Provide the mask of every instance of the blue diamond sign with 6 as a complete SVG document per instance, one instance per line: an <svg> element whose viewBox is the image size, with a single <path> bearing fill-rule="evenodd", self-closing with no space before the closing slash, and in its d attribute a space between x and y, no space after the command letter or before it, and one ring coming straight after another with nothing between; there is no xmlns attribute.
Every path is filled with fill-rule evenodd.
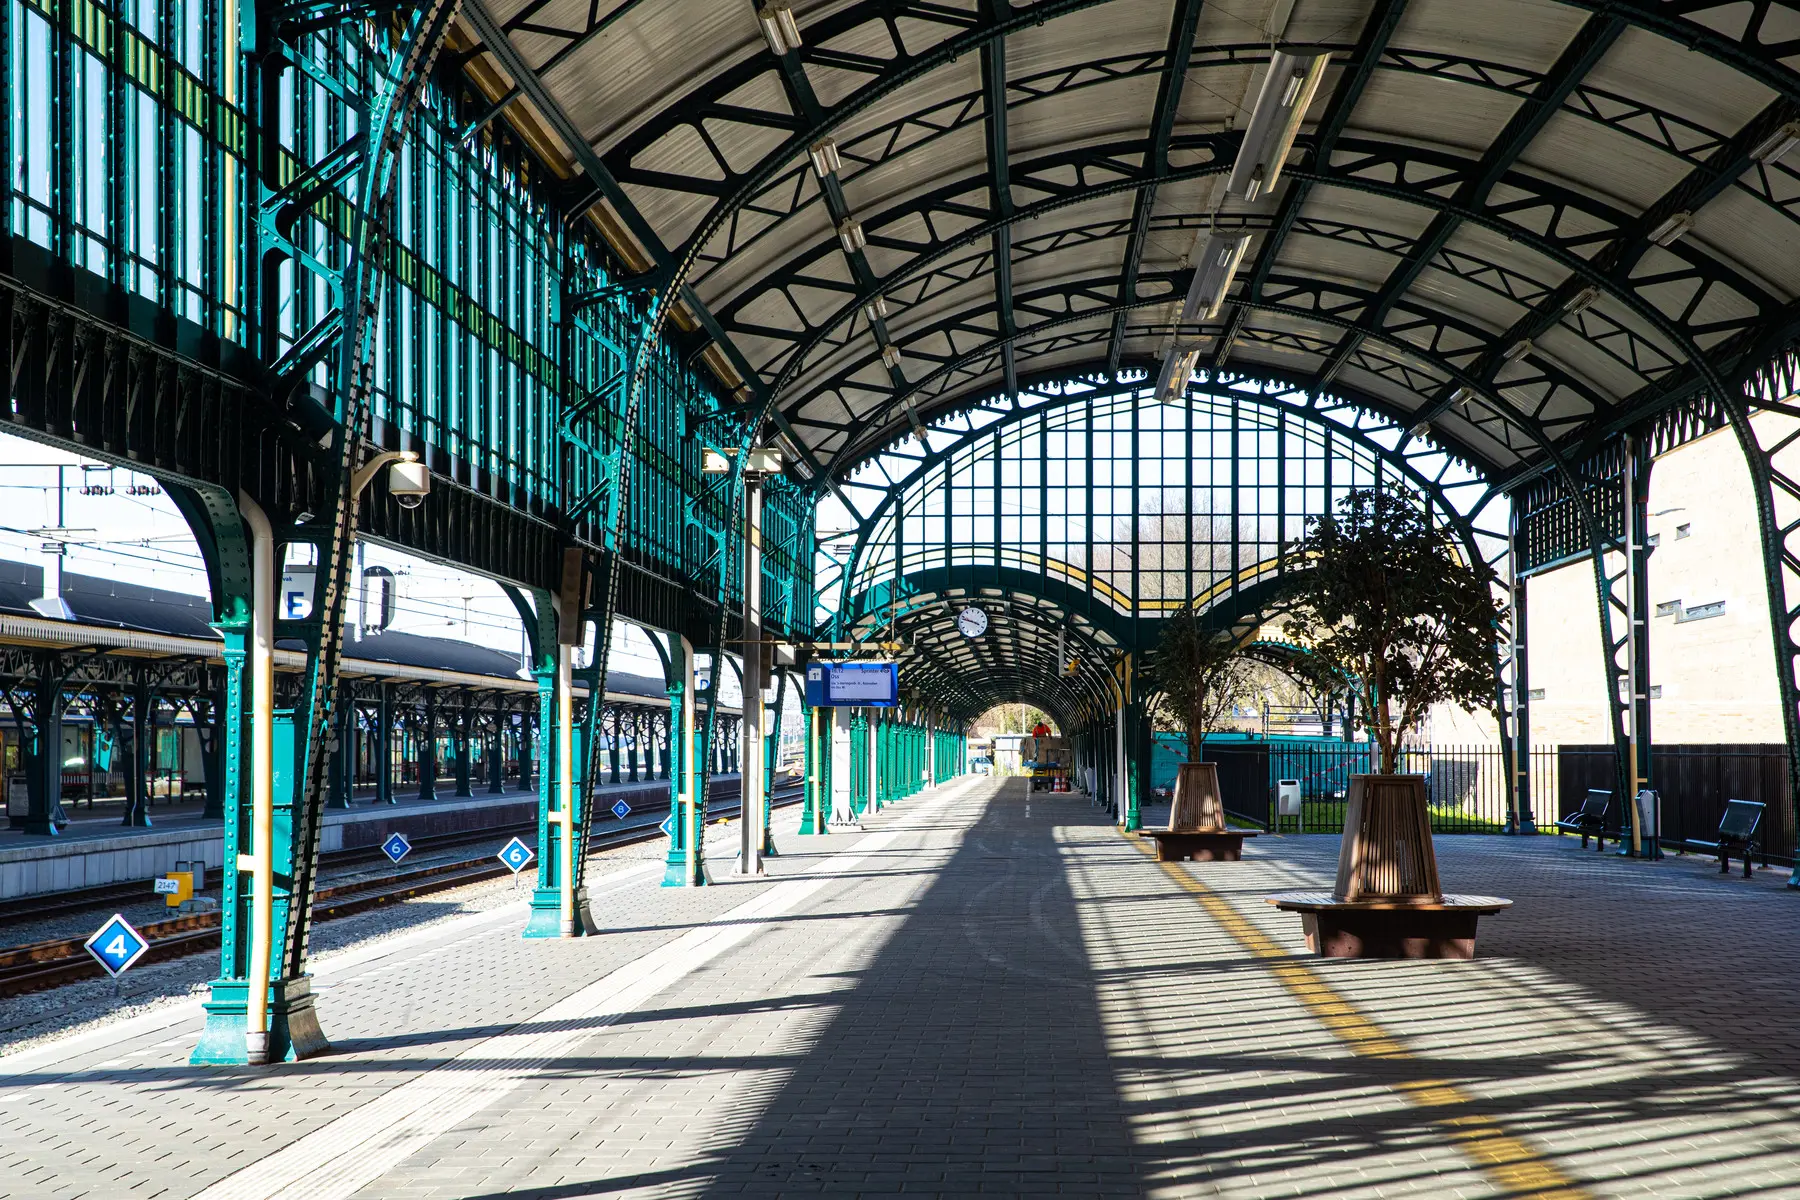
<svg viewBox="0 0 1800 1200"><path fill-rule="evenodd" d="M497 857L515 874L522 870L534 856L533 851L515 836L502 850Z"/></svg>

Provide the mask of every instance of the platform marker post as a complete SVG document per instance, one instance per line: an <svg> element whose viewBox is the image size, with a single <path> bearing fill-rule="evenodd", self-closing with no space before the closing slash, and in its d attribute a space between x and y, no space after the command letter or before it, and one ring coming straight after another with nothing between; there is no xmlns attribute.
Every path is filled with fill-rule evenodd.
<svg viewBox="0 0 1800 1200"><path fill-rule="evenodd" d="M741 666L742 704L740 726L740 848L736 873L747 878L764 874L763 741L764 722L761 615L762 535L761 525L762 491L760 474L744 471L743 592Z"/></svg>

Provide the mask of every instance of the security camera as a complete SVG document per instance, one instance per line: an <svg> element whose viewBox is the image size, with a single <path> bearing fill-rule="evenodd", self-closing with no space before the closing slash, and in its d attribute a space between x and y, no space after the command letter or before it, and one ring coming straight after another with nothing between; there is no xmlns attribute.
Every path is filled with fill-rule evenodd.
<svg viewBox="0 0 1800 1200"><path fill-rule="evenodd" d="M401 508L412 509L419 507L431 490L431 478L427 467L422 462L401 460L394 462L388 469L388 491Z"/></svg>

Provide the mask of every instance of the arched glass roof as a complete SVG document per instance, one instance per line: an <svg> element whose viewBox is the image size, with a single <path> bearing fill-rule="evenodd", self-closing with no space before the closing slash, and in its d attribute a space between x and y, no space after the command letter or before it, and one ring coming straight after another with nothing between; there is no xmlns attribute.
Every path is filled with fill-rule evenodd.
<svg viewBox="0 0 1800 1200"><path fill-rule="evenodd" d="M1023 697L1061 715L1105 706L1111 680L1126 654L1154 646L1157 621L1192 598L1219 627L1251 632L1279 606L1283 545L1352 488L1377 486L1411 493L1456 532L1467 553L1492 561L1506 554L1507 502L1451 456L1358 407L1252 379L1198 380L1178 403L1161 402L1149 382L1072 381L1032 388L938 422L868 461L847 484L849 499L867 509L825 509L818 562L819 625L827 640L899 645L906 676L935 697L951 697L971 715L997 700ZM989 632L970 638L957 629L957 618L967 606L983 610Z"/></svg>

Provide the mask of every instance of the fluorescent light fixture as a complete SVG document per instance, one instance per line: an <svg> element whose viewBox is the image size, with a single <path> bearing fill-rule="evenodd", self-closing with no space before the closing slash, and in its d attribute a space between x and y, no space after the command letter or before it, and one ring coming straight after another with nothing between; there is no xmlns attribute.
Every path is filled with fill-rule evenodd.
<svg viewBox="0 0 1800 1200"><path fill-rule="evenodd" d="M1509 364L1516 362L1532 352L1534 348L1533 340L1527 338L1519 341L1508 347L1502 354L1503 361Z"/></svg>
<svg viewBox="0 0 1800 1200"><path fill-rule="evenodd" d="M1693 212L1684 211L1673 214L1658 225L1649 235L1652 242L1660 247L1666 247L1679 240L1691 230L1694 224Z"/></svg>
<svg viewBox="0 0 1800 1200"><path fill-rule="evenodd" d="M1221 308L1249 242L1250 234L1246 232L1222 233L1216 230L1209 233L1201 251L1181 316L1182 324L1213 319Z"/></svg>
<svg viewBox="0 0 1800 1200"><path fill-rule="evenodd" d="M779 58L798 49L804 44L791 6L785 3L767 4L758 10L757 15L763 33L772 53Z"/></svg>
<svg viewBox="0 0 1800 1200"><path fill-rule="evenodd" d="M853 217L847 216L839 223L837 231L846 254L853 254L863 249L867 245L866 236L860 222Z"/></svg>
<svg viewBox="0 0 1800 1200"><path fill-rule="evenodd" d="M1199 347L1177 346L1165 356L1156 386L1156 399L1163 403L1172 403L1181 399L1185 394L1199 355Z"/></svg>
<svg viewBox="0 0 1800 1200"><path fill-rule="evenodd" d="M1422 420L1409 429L1408 433L1409 437L1417 439L1426 437L1431 433L1431 424L1429 420Z"/></svg>
<svg viewBox="0 0 1800 1200"><path fill-rule="evenodd" d="M1451 404L1466 406L1476 398L1476 389L1471 386L1465 385L1456 389L1451 398Z"/></svg>
<svg viewBox="0 0 1800 1200"><path fill-rule="evenodd" d="M731 468L730 460L716 448L702 448L701 470L703 474L728 474Z"/></svg>
<svg viewBox="0 0 1800 1200"><path fill-rule="evenodd" d="M1600 285L1591 285L1585 288L1572 299L1564 310L1565 315L1573 316L1583 312L1597 300L1601 293Z"/></svg>
<svg viewBox="0 0 1800 1200"><path fill-rule="evenodd" d="M827 137L812 145L809 150L812 166L817 176L822 180L839 172L842 166L841 158L834 139Z"/></svg>
<svg viewBox="0 0 1800 1200"><path fill-rule="evenodd" d="M1752 160L1766 164L1773 164L1778 162L1800 144L1800 121L1793 121L1783 125L1768 137L1751 152Z"/></svg>
<svg viewBox="0 0 1800 1200"><path fill-rule="evenodd" d="M889 310L884 296L877 296L863 307L865 317L871 325L880 320L886 320Z"/></svg>
<svg viewBox="0 0 1800 1200"><path fill-rule="evenodd" d="M898 368L901 361L901 353L898 347L890 344L882 348L881 356L884 363L890 368Z"/></svg>
<svg viewBox="0 0 1800 1200"><path fill-rule="evenodd" d="M1294 140L1329 61L1328 51L1301 52L1279 51L1273 55L1246 128L1242 146L1227 184L1227 192L1251 201L1276 185Z"/></svg>

